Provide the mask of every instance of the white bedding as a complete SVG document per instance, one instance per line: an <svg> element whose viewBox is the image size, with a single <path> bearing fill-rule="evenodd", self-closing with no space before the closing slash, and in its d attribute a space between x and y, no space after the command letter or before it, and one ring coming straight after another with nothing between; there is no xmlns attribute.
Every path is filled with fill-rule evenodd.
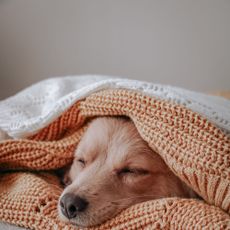
<svg viewBox="0 0 230 230"><path fill-rule="evenodd" d="M116 79L104 76L92 75L87 75L85 76L71 76L48 79L49 80L42 81L20 92L14 96L0 102L0 128L7 132L11 137L18 138L27 136L34 133L45 126L56 118L65 110L71 106L75 102L94 92L105 89L112 88L126 88L140 91L146 94L176 102L176 103L181 104L201 114L207 118L212 122L225 131L230 132L230 101L221 97L211 96L175 87L125 79Z"/></svg>
<svg viewBox="0 0 230 230"><path fill-rule="evenodd" d="M13 225L1 222L0 223L0 230L27 230L24 228Z"/></svg>

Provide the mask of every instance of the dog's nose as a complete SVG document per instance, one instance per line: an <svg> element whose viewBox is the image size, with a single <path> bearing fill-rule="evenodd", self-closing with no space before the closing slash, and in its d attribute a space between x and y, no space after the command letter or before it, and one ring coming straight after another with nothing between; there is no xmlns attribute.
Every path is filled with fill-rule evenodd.
<svg viewBox="0 0 230 230"><path fill-rule="evenodd" d="M76 195L71 193L67 193L61 198L60 203L62 213L69 219L74 218L76 217L78 212L82 212L87 208L88 204L87 200L84 199Z"/></svg>

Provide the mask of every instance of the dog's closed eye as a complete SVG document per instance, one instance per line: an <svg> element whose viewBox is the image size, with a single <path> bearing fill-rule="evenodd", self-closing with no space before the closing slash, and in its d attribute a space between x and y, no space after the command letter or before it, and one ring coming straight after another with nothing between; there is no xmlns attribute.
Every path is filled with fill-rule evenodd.
<svg viewBox="0 0 230 230"><path fill-rule="evenodd" d="M86 162L83 158L80 158L75 160L79 165L80 163L81 167L85 167L86 163Z"/></svg>
<svg viewBox="0 0 230 230"><path fill-rule="evenodd" d="M117 171L117 175L120 176L130 175L134 176L138 176L145 175L149 174L149 171L144 169L137 168L133 168L125 167Z"/></svg>

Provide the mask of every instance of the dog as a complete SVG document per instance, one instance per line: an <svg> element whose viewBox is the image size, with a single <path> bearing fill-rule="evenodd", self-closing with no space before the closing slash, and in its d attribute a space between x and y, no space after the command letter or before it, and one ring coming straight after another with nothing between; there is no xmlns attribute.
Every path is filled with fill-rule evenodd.
<svg viewBox="0 0 230 230"><path fill-rule="evenodd" d="M77 147L73 163L65 176L66 187L59 199L58 208L59 215L61 220L83 227L87 227L100 224L113 217L126 208L138 203L154 199L172 197L197 198L196 194L177 177L168 167L160 156L150 148L146 142L142 139L133 122L129 119L117 117L103 117L92 120Z"/></svg>

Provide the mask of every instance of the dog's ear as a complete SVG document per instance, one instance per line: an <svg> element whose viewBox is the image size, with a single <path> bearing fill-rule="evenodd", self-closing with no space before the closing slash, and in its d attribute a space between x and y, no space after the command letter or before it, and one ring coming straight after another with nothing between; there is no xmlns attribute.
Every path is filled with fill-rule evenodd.
<svg viewBox="0 0 230 230"><path fill-rule="evenodd" d="M63 187L64 187L68 186L71 182L70 178L69 177L69 172L71 165L72 164L70 164L66 166L57 170L55 171L57 172L55 172L58 177L60 178L60 182Z"/></svg>

